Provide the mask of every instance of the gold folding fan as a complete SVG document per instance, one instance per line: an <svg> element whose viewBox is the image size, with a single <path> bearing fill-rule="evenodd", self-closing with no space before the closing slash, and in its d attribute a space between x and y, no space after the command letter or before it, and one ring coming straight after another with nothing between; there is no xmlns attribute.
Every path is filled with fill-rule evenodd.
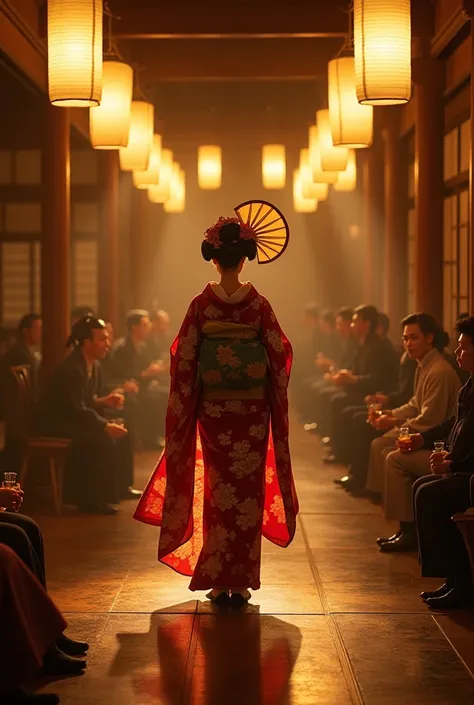
<svg viewBox="0 0 474 705"><path fill-rule="evenodd" d="M286 248L289 240L289 227L287 222L281 212L273 205L265 201L248 201L237 206L234 210L241 224L251 227L255 232L257 236L256 242L257 246L257 259L259 264L263 264L272 262L282 255Z"/></svg>

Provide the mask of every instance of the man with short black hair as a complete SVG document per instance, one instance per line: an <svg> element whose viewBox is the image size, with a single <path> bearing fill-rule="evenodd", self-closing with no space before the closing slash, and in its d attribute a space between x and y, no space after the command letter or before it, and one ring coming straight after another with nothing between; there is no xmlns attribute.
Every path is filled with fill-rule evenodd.
<svg viewBox="0 0 474 705"><path fill-rule="evenodd" d="M443 609L462 608L472 602L473 595L472 580L469 559L463 538L452 520L452 515L465 511L473 505L474 498L469 493L473 486L474 461L474 315L457 321L458 343L456 355L459 366L470 373L470 378L459 393L456 415L444 423L435 427L424 433L411 435L409 453L416 457L424 448L428 452L436 441L442 440L446 442L447 452L431 452L429 463L430 474L417 480L413 487L414 510L419 542L419 552L423 577L439 577L445 579L445 583L437 590L421 593L421 597L429 607Z"/></svg>
<svg viewBox="0 0 474 705"><path fill-rule="evenodd" d="M44 390L39 406L38 425L42 435L69 438L73 441L66 473L66 495L84 513L115 514L117 510L109 506L122 498L137 498L141 493L132 489L133 473L133 458L127 436L127 430L119 424L108 420L101 413L104 408L118 409L123 407L123 395L113 392L103 397L99 396L101 388L100 363L108 351L109 343L105 322L93 316L86 316L77 321L67 342L67 346L73 348L70 354L59 364L51 380Z"/></svg>

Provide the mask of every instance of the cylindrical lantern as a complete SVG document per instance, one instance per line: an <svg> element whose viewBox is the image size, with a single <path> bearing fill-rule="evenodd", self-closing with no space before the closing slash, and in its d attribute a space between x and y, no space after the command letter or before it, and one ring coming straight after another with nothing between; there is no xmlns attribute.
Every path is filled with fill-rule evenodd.
<svg viewBox="0 0 474 705"><path fill-rule="evenodd" d="M173 173L173 152L169 149L162 149L161 154L161 162L159 172L159 179L158 184L148 187L148 192L149 200L153 203L163 203L168 200L170 196L171 184Z"/></svg>
<svg viewBox="0 0 474 705"><path fill-rule="evenodd" d="M171 187L171 191L169 199L164 204L164 211L167 213L182 213L185 209L185 197L186 193L185 182L185 173L180 169L179 164L175 164L174 166Z"/></svg>
<svg viewBox="0 0 474 705"><path fill-rule="evenodd" d="M317 209L318 203L316 199L308 199L303 196L301 175L298 169L294 171L293 180L293 202L295 211L301 213L314 213Z"/></svg>
<svg viewBox="0 0 474 705"><path fill-rule="evenodd" d="M355 151L350 150L346 169L344 171L338 172L338 177L334 187L335 191L342 191L349 192L355 190L357 181L356 164L356 158Z"/></svg>
<svg viewBox="0 0 474 705"><path fill-rule="evenodd" d="M133 86L133 69L125 63L117 60L104 61L103 68L103 81L102 98L100 106L90 108L90 136L92 146L96 149L117 149L128 146L130 127L131 106Z"/></svg>
<svg viewBox="0 0 474 705"><path fill-rule="evenodd" d="M326 171L322 169L321 160L321 155L318 126L314 125L309 128L309 159L313 174L313 181L320 183L320 182L330 184L336 183L337 178L337 171L332 172Z"/></svg>
<svg viewBox="0 0 474 705"><path fill-rule="evenodd" d="M410 0L354 0L354 41L356 92L359 103L377 105L394 105L409 102L411 95L411 27Z"/></svg>
<svg viewBox="0 0 474 705"><path fill-rule="evenodd" d="M329 90L328 95L331 132L334 145L355 148L369 147L373 140L373 107L369 105L361 105L358 101L356 91L354 57L346 57L335 58L329 62L328 71Z"/></svg>
<svg viewBox="0 0 474 705"><path fill-rule="evenodd" d="M127 147L121 148L119 152L121 169L125 171L142 171L147 169L149 163L153 142L154 120L154 106L150 103L143 101L132 101L131 108L130 128Z"/></svg>
<svg viewBox="0 0 474 705"><path fill-rule="evenodd" d="M147 189L149 186L158 185L159 181L159 175L161 163L161 146L162 140L160 134L155 134L153 137L153 144L147 169L142 171L133 171L133 182L135 186L140 189Z"/></svg>
<svg viewBox="0 0 474 705"><path fill-rule="evenodd" d="M102 92L103 37L103 0L47 0L47 11L48 75L49 99L52 104L65 107L88 107L100 104Z"/></svg>
<svg viewBox="0 0 474 705"><path fill-rule="evenodd" d="M335 147L333 143L329 115L329 109L317 111L316 115L319 134L319 139L321 159L321 165L323 170L331 172L337 172L345 169L347 164L348 150L346 147Z"/></svg>
<svg viewBox="0 0 474 705"><path fill-rule="evenodd" d="M328 183L316 182L313 179L313 171L310 164L308 147L300 150L300 158L299 169L302 187L302 195L306 198L311 199L315 199L318 201L326 201L328 194Z"/></svg>
<svg viewBox="0 0 474 705"><path fill-rule="evenodd" d="M269 189L280 189L284 188L286 181L286 151L284 145L276 144L263 145L262 152L262 179L264 188Z"/></svg>
<svg viewBox="0 0 474 705"><path fill-rule="evenodd" d="M198 148L198 183L200 188L206 190L214 190L221 188L222 176L222 152L221 147L214 145L203 145Z"/></svg>

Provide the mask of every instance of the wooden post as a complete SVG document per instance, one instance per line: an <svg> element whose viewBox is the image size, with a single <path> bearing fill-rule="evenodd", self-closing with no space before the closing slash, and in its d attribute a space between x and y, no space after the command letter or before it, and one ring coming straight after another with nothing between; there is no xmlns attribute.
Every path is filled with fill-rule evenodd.
<svg viewBox="0 0 474 705"><path fill-rule="evenodd" d="M148 246L148 228L149 202L147 190L133 188L132 201L130 231L131 284L131 302L133 307L140 308L146 308L148 304L149 275L150 269Z"/></svg>
<svg viewBox="0 0 474 705"><path fill-rule="evenodd" d="M118 155L116 151L106 151L103 156L104 213L104 229L101 253L101 268L103 316L114 325L114 330L118 330L119 290L119 166Z"/></svg>
<svg viewBox="0 0 474 705"><path fill-rule="evenodd" d="M443 81L443 62L435 59L425 57L413 60L413 77L415 84L415 218L416 227L415 253L415 297L417 310L430 313L441 323L443 315L443 208L444 192L443 169L444 130Z"/></svg>
<svg viewBox="0 0 474 705"><path fill-rule="evenodd" d="M385 202L384 295L384 309L391 319L393 334L399 338L399 329L398 325L405 312L405 298L403 294L403 283L406 283L407 245L406 220L406 206L408 187L408 168L401 147L400 137L401 115L400 109L395 107L386 108L384 116L384 127L382 131L384 142L384 180Z"/></svg>
<svg viewBox="0 0 474 705"><path fill-rule="evenodd" d="M380 138L376 138L373 146L365 151L362 171L363 187L363 231L365 246L364 289L365 303L381 307L382 301L382 259L381 254L383 250L384 186L383 152Z"/></svg>
<svg viewBox="0 0 474 705"><path fill-rule="evenodd" d="M42 212L43 224L42 231L43 237L41 262L43 337L42 379L45 383L50 379L57 365L64 357L66 353L65 345L70 329L70 120L68 109L51 106L48 101L43 154L43 205Z"/></svg>

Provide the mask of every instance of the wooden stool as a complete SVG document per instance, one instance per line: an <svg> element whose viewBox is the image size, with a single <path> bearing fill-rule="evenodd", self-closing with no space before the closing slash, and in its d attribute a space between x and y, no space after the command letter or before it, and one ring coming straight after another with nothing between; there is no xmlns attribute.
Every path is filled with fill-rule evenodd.
<svg viewBox="0 0 474 705"><path fill-rule="evenodd" d="M56 514L60 516L62 507L64 469L68 452L71 445L70 439L46 437L39 436L28 439L21 468L19 481L22 488L25 486L26 479L30 466L30 462L35 458L46 458L48 462L50 482Z"/></svg>

